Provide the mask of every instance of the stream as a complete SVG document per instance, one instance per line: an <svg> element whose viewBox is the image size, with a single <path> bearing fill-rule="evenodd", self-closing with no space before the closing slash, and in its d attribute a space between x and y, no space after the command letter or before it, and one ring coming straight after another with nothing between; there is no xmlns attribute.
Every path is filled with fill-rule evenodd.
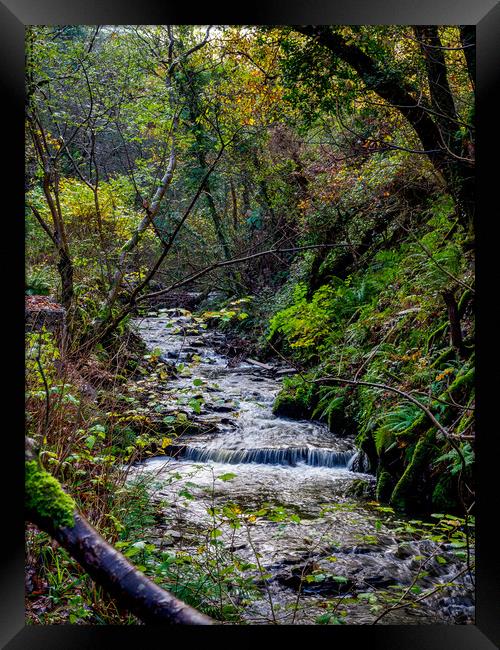
<svg viewBox="0 0 500 650"><path fill-rule="evenodd" d="M294 373L281 362L259 365L251 360L234 363L216 351L224 337L183 310L165 309L134 321L135 329L161 362L154 375L137 380L132 389L147 396L162 418L186 420L185 431L167 444L164 456L155 456L130 468L129 480L148 478L151 497L162 510L156 525L144 534L171 558L197 557L209 584L214 574L232 582L224 598L238 607L246 624L303 624L326 623L371 624L387 609L379 624L474 623L474 587L457 534L446 540L432 539L436 520L429 520L424 536L410 519L398 518L373 502L375 478L366 472L366 465L352 438L335 436L324 424L273 416L272 405L285 375ZM161 363L176 370L176 378L161 378Z"/></svg>

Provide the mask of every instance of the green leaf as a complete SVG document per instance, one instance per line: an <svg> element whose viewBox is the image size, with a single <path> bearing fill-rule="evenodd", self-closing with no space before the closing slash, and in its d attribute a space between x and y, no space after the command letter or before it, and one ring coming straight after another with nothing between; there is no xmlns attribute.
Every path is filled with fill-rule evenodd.
<svg viewBox="0 0 500 650"><path fill-rule="evenodd" d="M347 583L348 581L348 579L346 577L342 576L332 576L332 579L337 582L340 583Z"/></svg>
<svg viewBox="0 0 500 650"><path fill-rule="evenodd" d="M193 380L193 385L196 386L200 386L204 384L203 380L199 378L197 378Z"/></svg>
<svg viewBox="0 0 500 650"><path fill-rule="evenodd" d="M219 479L223 481L228 481L234 479L237 475L237 474L229 472L216 477Z"/></svg>
<svg viewBox="0 0 500 650"><path fill-rule="evenodd" d="M96 437L93 435L89 435L86 439L86 446L90 449L92 449L94 446L96 441Z"/></svg>
<svg viewBox="0 0 500 650"><path fill-rule="evenodd" d="M201 408L202 400L192 398L188 403L196 414L200 414L201 412Z"/></svg>

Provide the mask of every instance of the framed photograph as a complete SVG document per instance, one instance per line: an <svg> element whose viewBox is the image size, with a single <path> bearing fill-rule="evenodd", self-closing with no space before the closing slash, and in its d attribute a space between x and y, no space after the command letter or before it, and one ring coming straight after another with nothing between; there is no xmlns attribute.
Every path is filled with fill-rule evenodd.
<svg viewBox="0 0 500 650"><path fill-rule="evenodd" d="M180 642L198 643L266 639L368 644L379 649L493 649L500 646L500 588L494 478L496 474L496 303L496 213L500 6L493 0L476 2L280 3L263 7L191 8L147 1L138 6L2 0L0 5L5 148L4 207L5 347L12 362L4 365L9 425L5 424L5 516L0 637L4 648L71 648L165 641L164 625L174 626Z"/></svg>

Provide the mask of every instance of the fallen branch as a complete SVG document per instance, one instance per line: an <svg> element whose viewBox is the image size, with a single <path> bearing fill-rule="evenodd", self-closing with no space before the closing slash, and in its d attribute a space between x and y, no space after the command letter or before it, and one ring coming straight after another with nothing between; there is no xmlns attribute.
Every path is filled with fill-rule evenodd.
<svg viewBox="0 0 500 650"><path fill-rule="evenodd" d="M189 276L178 281L166 288L158 291L140 296L135 302L139 302L168 293L175 289L192 282L202 276L210 272L219 268L248 261L266 255L280 253L300 252L306 250L325 248L345 247L348 244L339 243L334 244L321 244L295 247L291 248L277 249L274 248L237 258L217 262L196 272Z"/></svg>
<svg viewBox="0 0 500 650"><path fill-rule="evenodd" d="M273 367L269 365L247 357L246 362L248 363L259 367L265 370L269 370L269 371L273 370Z"/></svg>
<svg viewBox="0 0 500 650"><path fill-rule="evenodd" d="M452 434L444 427L440 423L429 409L424 404L408 393L396 388L383 384L376 383L357 380L352 380L330 376L323 377L311 380L315 383L319 383L329 381L351 385L359 385L371 387L395 393L406 399L415 405L424 412L438 430L445 438L449 440L451 436L456 437L460 434ZM455 447L454 443L450 444ZM457 450L460 455L462 454ZM467 438L471 438L469 435Z"/></svg>
<svg viewBox="0 0 500 650"><path fill-rule="evenodd" d="M104 540L90 524L79 514L74 513L75 526L55 528L51 534L70 554L91 577L94 581L116 598L118 602L145 623L154 624L163 623L197 625L209 625L213 623L211 619L176 598L153 582L137 569L120 553ZM45 527L41 526L47 532L51 532ZM35 519L34 524L40 524Z"/></svg>
<svg viewBox="0 0 500 650"><path fill-rule="evenodd" d="M101 586L122 605L146 624L158 624L211 625L215 621L191 607L157 585L131 564L125 557L102 538L99 534L74 507L74 502L62 489L57 480L38 465L38 459L34 453L32 441L27 440L26 452L27 480L25 507L25 517L39 528L49 534L72 556L97 584Z"/></svg>

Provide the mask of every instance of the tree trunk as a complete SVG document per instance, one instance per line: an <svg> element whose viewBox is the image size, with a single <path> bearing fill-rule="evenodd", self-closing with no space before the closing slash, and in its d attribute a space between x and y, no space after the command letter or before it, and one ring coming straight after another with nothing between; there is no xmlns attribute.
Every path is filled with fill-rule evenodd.
<svg viewBox="0 0 500 650"><path fill-rule="evenodd" d="M473 25L460 25L460 36L469 76L473 88L475 91L476 81L476 27Z"/></svg>
<svg viewBox="0 0 500 650"><path fill-rule="evenodd" d="M449 155L448 164L444 163L442 171L451 193L455 196L458 208L463 214L461 221L467 233L471 228L475 210L474 179L472 164L467 161L468 154L465 150L465 138L459 134L460 125L458 119L452 92L449 85L445 58L437 26L416 26L414 30L424 56L426 65L432 108L435 114L434 118L441 134L442 144ZM473 50L473 48L468 48L464 51Z"/></svg>
<svg viewBox="0 0 500 650"><path fill-rule="evenodd" d="M61 279L62 286L61 295L61 302L68 312L69 312L71 306L74 293L73 280L73 266L70 257L64 249L59 249L59 261L57 266Z"/></svg>
<svg viewBox="0 0 500 650"><path fill-rule="evenodd" d="M435 112L435 119L441 133L443 144L449 148L451 152L460 155L459 144L455 135L458 126L455 104L448 80L446 64L437 26L414 26L414 31L424 57L427 71L428 82L432 108Z"/></svg>
<svg viewBox="0 0 500 650"><path fill-rule="evenodd" d="M465 352L464 347L458 305L455 296L455 290L449 290L442 293L443 298L447 307L450 327L450 337L452 346L456 349L459 355L463 357Z"/></svg>

